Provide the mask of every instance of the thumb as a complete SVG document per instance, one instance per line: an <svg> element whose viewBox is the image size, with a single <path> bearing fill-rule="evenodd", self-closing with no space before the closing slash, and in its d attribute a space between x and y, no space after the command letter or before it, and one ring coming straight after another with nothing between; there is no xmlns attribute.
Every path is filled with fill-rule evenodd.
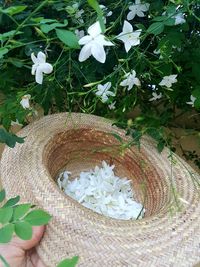
<svg viewBox="0 0 200 267"><path fill-rule="evenodd" d="M33 227L33 234L31 239L29 240L22 240L17 237L14 237L10 243L10 245L13 245L23 250L28 250L34 247L39 243L43 236L45 230L45 226L41 226L37 227Z"/></svg>

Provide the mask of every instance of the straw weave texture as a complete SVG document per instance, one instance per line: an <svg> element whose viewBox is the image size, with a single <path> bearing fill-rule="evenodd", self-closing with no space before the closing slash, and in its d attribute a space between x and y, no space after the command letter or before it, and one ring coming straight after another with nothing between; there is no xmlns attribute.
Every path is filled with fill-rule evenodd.
<svg viewBox="0 0 200 267"><path fill-rule="evenodd" d="M79 267L100 267L104 266L113 267L188 267L192 266L200 261L200 220L199 189L196 182L200 182L199 175L185 162L175 155L175 163L171 164L169 157L169 152L166 148L161 154L158 153L154 142L148 137L143 138L140 151L133 146L122 151L119 140L110 133L118 134L126 142L131 141L130 137L125 136L124 131L113 126L111 121L96 116L71 113L62 113L44 117L21 130L19 136L26 136L25 144L17 144L14 149L5 148L1 163L1 175L3 186L6 190L9 197L20 195L23 202L31 202L48 211L53 217L47 228L43 239L37 249L39 254L44 262L48 267L54 267L61 259L79 255ZM145 218L137 221L125 221L108 218L92 211L84 207L60 191L55 182L55 178L61 170L68 169L75 177L82 171L91 169L100 164L103 159L114 165L118 176L131 178L136 199L144 204L146 211ZM173 192L189 203L183 203L180 212L170 211L175 205L173 199Z"/></svg>

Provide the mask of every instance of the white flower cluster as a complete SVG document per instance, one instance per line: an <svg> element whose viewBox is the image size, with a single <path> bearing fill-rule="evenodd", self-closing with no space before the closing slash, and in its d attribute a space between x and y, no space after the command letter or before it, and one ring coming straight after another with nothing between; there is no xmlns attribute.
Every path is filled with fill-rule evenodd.
<svg viewBox="0 0 200 267"><path fill-rule="evenodd" d="M138 29L134 31L132 24L129 21L133 20L136 16L140 17L144 17L149 10L150 4L142 0L135 0L134 3L129 5L129 11L127 15L127 19L123 23L122 32L110 40L102 31L99 21L97 21L87 28L87 34L82 30L76 29L75 33L78 39L79 46L82 46L79 56L79 61L82 62L93 56L99 63L106 63L106 57L108 53L105 51L105 47L111 47L116 46L114 42L116 39L123 42L125 50L127 53L134 47L140 45L142 29ZM43 74L50 74L53 70L53 66L49 63L46 62L46 55L41 51L36 56L32 52L31 57L33 62L32 71L32 75L35 75L35 79L38 84L43 84ZM95 93L101 100L104 104L108 101L110 96L114 97L116 93L111 91L112 85L109 80L106 84L98 84L97 89ZM141 82L136 76L135 70L132 70L124 75L124 80L120 81L120 86L126 87L129 92L135 85L141 87ZM84 9L79 9L80 3L74 3L73 5L67 7L68 13L73 14L74 18L80 23L84 23L82 16L84 13ZM164 76L159 84L161 86L168 90L172 90L172 84L177 83L177 74L173 74L168 76ZM168 16L175 19L174 25L182 24L186 22L185 18L185 14L178 10L175 14L169 14L165 11L161 16ZM29 101L31 97L29 94L23 96L20 104L25 109L29 109L30 107ZM152 91L152 96L148 101L155 101L162 98L163 94L156 89ZM106 17L112 16L113 12L103 5L99 5L104 14L104 22L106 25ZM185 103L194 107L194 103L197 98L191 95L189 100L192 100ZM115 108L116 101L107 106L113 111ZM154 50L154 54L160 54L162 50L158 49ZM163 59L162 55L160 55L160 59Z"/></svg>
<svg viewBox="0 0 200 267"><path fill-rule="evenodd" d="M131 187L131 181L124 178L122 179L114 174L114 165L110 166L103 160L101 168L96 166L94 170L91 170L87 172L81 172L80 176L71 181L69 179L70 172L65 171L60 174L58 178L57 182L59 186L65 193L71 197L76 200L84 206L96 212L112 218L126 220L141 218L145 215L144 214L145 210L141 204L135 201L134 201L132 188Z"/></svg>
<svg viewBox="0 0 200 267"><path fill-rule="evenodd" d="M121 81L120 85L124 87L127 87L127 90L130 91L133 87L134 85L139 86L141 86L141 82L140 81L136 76L136 72L133 70L131 70L131 72L126 73L123 81ZM109 96L113 96L114 97L115 95L116 94L111 91L108 90L112 87L112 83L110 82L105 83L107 84L100 84L97 86L97 90L95 93L96 95L100 97L102 102L105 103L109 98ZM115 109L115 103L113 102L112 104L108 106L111 109Z"/></svg>
<svg viewBox="0 0 200 267"><path fill-rule="evenodd" d="M102 32L99 21L97 21L89 27L87 31L88 35L83 36L79 41L79 45L83 45L79 55L79 61L82 62L88 59L91 55L98 61L102 63L105 63L106 59L106 55L105 51L104 46L114 46L114 44L106 38ZM122 31L116 38L122 41L124 44L126 52L128 53L131 48L131 47L136 46L140 44L140 38L141 30L139 30L133 31L133 27L132 26L129 22L125 20L124 22Z"/></svg>

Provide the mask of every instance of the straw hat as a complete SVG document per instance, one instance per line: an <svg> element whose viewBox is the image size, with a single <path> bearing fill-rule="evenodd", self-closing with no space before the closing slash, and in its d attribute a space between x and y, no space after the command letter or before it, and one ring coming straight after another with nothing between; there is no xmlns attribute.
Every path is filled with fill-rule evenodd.
<svg viewBox="0 0 200 267"><path fill-rule="evenodd" d="M192 266L200 260L200 216L199 193L197 185L200 177L187 163L174 154L170 161L169 152L166 148L161 154L158 153L154 142L148 137L143 138L140 151L134 146L124 149L124 145L120 141L119 135L127 143L133 139L126 136L124 131L113 126L111 121L96 116L71 113L64 113L47 116L26 127L20 132L20 136L26 136L25 144L17 144L14 149L6 148L3 154L1 165L1 174L3 186L7 191L9 196L20 195L23 202L30 202L38 205L54 216L48 226L43 239L37 249L40 256L46 265L50 267L55 267L60 260L79 255L79 267L99 267L103 266L118 267L151 266L155 267L170 266L179 267ZM145 218L137 221L126 221L107 218L86 208L61 192L56 184L55 179L60 171L64 169L71 171L74 177L84 170L88 170L101 163L102 159L115 165L118 176L131 178L136 199L144 204L146 211ZM176 202L182 204L180 211L176 212Z"/></svg>

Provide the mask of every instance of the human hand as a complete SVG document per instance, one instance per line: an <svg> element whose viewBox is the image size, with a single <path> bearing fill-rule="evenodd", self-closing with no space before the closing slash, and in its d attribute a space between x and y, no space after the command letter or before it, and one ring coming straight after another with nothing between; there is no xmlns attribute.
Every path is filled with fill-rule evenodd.
<svg viewBox="0 0 200 267"><path fill-rule="evenodd" d="M44 225L39 227L33 227L33 235L31 240L24 241L16 237L15 237L7 244L0 244L0 255L2 255L6 260L9 263L10 267L46 267L43 263L36 251L35 247L40 241L43 235L45 229ZM0 267L4 267L4 265L0 260Z"/></svg>

